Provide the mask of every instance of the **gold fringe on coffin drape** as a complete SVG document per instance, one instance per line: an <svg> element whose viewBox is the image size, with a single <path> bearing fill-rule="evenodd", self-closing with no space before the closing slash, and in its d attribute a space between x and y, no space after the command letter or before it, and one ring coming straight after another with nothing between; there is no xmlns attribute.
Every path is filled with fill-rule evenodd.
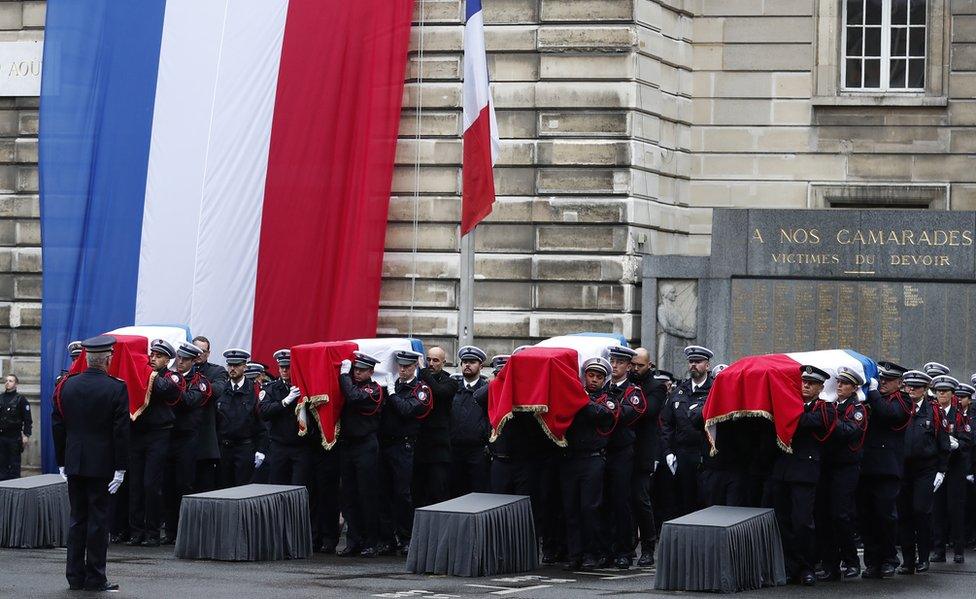
<svg viewBox="0 0 976 599"><path fill-rule="evenodd" d="M158 374L157 371L153 370L150 375L144 403L134 414L130 415L131 421L135 421L145 410L149 406L154 382Z"/></svg>
<svg viewBox="0 0 976 599"><path fill-rule="evenodd" d="M710 446L710 456L714 456L719 452L715 447L715 441L713 431L717 424L737 419L749 417L762 417L774 423L773 415L768 411L764 410L738 410L719 416L714 417L709 419L705 422L704 427ZM786 444L776 435L777 444L782 451L792 454L792 450L790 446Z"/></svg>
<svg viewBox="0 0 976 599"><path fill-rule="evenodd" d="M331 450L337 442L340 429L340 424L337 420L334 431L335 441L328 443L326 435L317 411L315 408L320 404L327 404L330 400L328 394L322 394L309 397L307 396L296 406L295 410L296 416L302 408L308 408L312 415L318 425L322 439L321 440L322 446L327 450ZM303 429L298 432L299 436L305 436L307 433L307 429Z"/></svg>
<svg viewBox="0 0 976 599"><path fill-rule="evenodd" d="M498 425L497 429L493 429L490 438L490 442L495 442L505 425L513 416L515 412L526 412L533 413L536 420L548 438L558 446L564 448L568 446L566 439L557 439L550 430L541 415L548 412L548 406L542 405L529 405L527 406L514 406L511 412L502 417Z"/></svg>

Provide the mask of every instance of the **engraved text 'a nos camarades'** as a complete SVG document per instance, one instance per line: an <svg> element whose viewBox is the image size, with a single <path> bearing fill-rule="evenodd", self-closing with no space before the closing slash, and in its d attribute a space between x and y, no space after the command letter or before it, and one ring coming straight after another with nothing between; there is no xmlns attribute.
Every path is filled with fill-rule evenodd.
<svg viewBox="0 0 976 599"><path fill-rule="evenodd" d="M974 232L970 229L869 229L847 228L828 229L813 227L775 227L768 229L753 227L749 243L760 245L766 250L773 264L818 265L842 265L860 268L873 267L882 262L887 266L947 268L952 266L953 255L951 248L966 248L974 245Z"/></svg>

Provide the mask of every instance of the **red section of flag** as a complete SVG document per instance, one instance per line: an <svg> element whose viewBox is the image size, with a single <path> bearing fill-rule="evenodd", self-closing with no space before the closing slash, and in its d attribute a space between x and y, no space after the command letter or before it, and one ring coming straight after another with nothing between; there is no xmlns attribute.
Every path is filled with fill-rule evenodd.
<svg viewBox="0 0 976 599"><path fill-rule="evenodd" d="M706 429L722 421L745 416L760 416L773 420L780 447L789 448L803 409L801 390L800 364L782 353L741 358L720 373L712 385L703 413Z"/></svg>
<svg viewBox="0 0 976 599"><path fill-rule="evenodd" d="M129 401L130 418L134 420L148 407L150 400L150 390L154 372L148 361L148 338L139 336L111 335L116 339L108 372L111 376L121 379L126 383ZM69 373L75 373L82 372L87 369L87 352L83 351L72 364Z"/></svg>
<svg viewBox="0 0 976 599"><path fill-rule="evenodd" d="M322 444L328 449L334 445L339 431L339 425L344 399L338 383L341 361L354 359L353 352L358 349L358 345L351 342L328 342L298 345L291 348L291 382L301 390L301 399L295 409L301 409L303 405L309 412L308 416L316 418L322 437Z"/></svg>
<svg viewBox="0 0 976 599"><path fill-rule="evenodd" d="M489 417L493 430L493 438L500 433L513 411L527 411L533 413L548 436L559 445L565 445L565 434L577 412L588 403L589 399L582 386L578 372L578 355L575 349L530 347L512 356L499 374L489 385Z"/></svg>
<svg viewBox="0 0 976 599"><path fill-rule="evenodd" d="M260 237L252 344L255 359L268 363L274 350L306 342L375 336L386 225L413 6L413 0L290 0L280 63Z"/></svg>
<svg viewBox="0 0 976 599"><path fill-rule="evenodd" d="M463 184L461 234L465 235L491 213L495 197L495 191L492 166L490 121L489 107L485 106L480 112L478 117L464 133L463 142Z"/></svg>

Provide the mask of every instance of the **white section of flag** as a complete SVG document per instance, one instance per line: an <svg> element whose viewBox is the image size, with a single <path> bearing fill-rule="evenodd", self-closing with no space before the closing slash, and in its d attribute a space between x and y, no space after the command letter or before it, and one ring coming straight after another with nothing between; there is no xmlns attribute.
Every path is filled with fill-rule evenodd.
<svg viewBox="0 0 976 599"><path fill-rule="evenodd" d="M482 110L487 106L490 121L492 164L496 163L500 152L500 146L498 130L490 88L484 35L483 10L471 16L465 24L464 33L464 71L463 94L463 131L467 130L479 116Z"/></svg>

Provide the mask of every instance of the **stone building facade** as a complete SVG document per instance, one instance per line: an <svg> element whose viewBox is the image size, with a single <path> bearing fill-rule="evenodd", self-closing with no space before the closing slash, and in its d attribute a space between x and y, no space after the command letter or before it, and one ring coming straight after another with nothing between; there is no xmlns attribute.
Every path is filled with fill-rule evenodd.
<svg viewBox="0 0 976 599"><path fill-rule="evenodd" d="M583 330L615 332L641 342L641 257L645 254L707 255L713 207L807 208L899 206L976 210L976 0L866 0L861 11L924 7L924 88L909 91L851 90L843 78L852 62L843 0L484 0L487 49L503 151L496 169L497 202L493 214L477 229L474 294L476 343L496 354L547 336ZM379 334L411 334L456 349L460 303L460 124L463 3L459 0L417 0L387 233ZM40 264L36 159L37 99L0 99L0 367L22 375L25 391L37 393L40 302ZM0 0L0 40L36 39L42 35L44 2ZM861 17L861 30L888 35L897 19L887 12L876 29L868 17ZM894 61L894 32L877 60ZM868 73L872 53L857 64Z"/></svg>

